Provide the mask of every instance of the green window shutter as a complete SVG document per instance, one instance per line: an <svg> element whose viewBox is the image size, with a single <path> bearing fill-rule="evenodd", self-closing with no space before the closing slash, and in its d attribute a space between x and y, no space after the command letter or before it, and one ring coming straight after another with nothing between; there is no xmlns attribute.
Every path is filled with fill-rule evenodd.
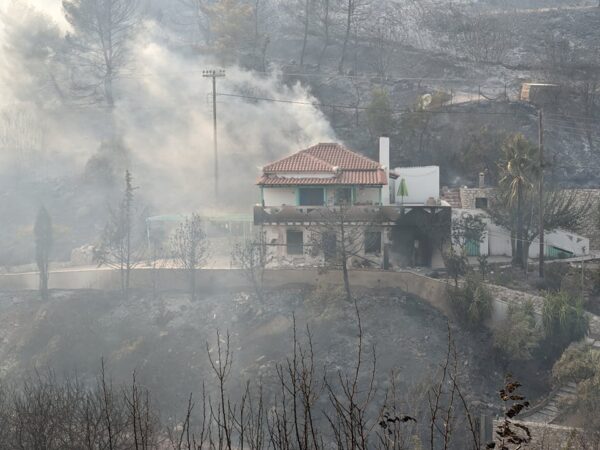
<svg viewBox="0 0 600 450"><path fill-rule="evenodd" d="M468 256L480 256L480 243L475 240L471 239L468 239L465 244L467 255Z"/></svg>

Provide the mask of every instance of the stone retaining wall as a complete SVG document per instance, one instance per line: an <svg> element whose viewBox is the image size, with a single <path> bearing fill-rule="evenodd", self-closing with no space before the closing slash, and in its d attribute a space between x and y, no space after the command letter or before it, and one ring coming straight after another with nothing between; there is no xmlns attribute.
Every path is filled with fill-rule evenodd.
<svg viewBox="0 0 600 450"><path fill-rule="evenodd" d="M395 288L422 298L445 314L449 313L446 300L446 281L434 279L410 271L398 272L365 269L351 271L351 284L356 287L371 288ZM119 271L101 268L89 268L78 270L60 270L51 272L49 282L50 289L94 289L115 290L119 289ZM321 283L337 285L343 283L341 271L330 270L326 271L319 268L267 269L264 276L265 287L275 288L294 283L316 285ZM136 268L131 271L130 284L132 288L149 289L153 286L159 291L185 290L187 286L187 272L182 269L158 269ZM249 288L249 283L240 269L201 269L196 271L197 288L207 291L224 290L235 291ZM38 274L34 272L26 273L0 275L0 289L11 290L33 290L38 288Z"/></svg>
<svg viewBox="0 0 600 450"><path fill-rule="evenodd" d="M446 315L451 315L446 293L447 284L445 280L435 279L410 271L387 271L370 269L350 270L351 286L367 288L386 288L397 289L419 297ZM91 289L118 290L120 284L119 271L101 268L87 268L78 270L68 269L50 272L49 289ZM311 285L326 284L339 285L343 283L341 271L311 268L271 269L265 271L264 280L266 288L276 288L289 284L307 284ZM150 289L154 286L157 291L185 290L187 285L187 272L182 269L166 269L134 268L131 273L130 284L133 289ZM198 288L208 292L225 290L232 291L248 289L250 285L240 269L198 269L196 273ZM488 325L491 329L506 317L509 303L523 303L528 300L532 301L537 312L541 315L543 301L542 297L494 285L488 285L494 299L494 313ZM9 290L34 290L38 288L38 274L34 272L13 274L0 274L0 289ZM590 315L590 336L595 340L600 340L600 317Z"/></svg>

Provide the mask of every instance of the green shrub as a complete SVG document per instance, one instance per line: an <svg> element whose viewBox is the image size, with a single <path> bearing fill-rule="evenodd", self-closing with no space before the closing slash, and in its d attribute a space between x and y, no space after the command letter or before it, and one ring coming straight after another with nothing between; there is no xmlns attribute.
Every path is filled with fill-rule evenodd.
<svg viewBox="0 0 600 450"><path fill-rule="evenodd" d="M563 353L560 358L554 365L552 372L553 383L558 386L571 382L579 383L584 380L594 377L597 372L600 373L600 351L596 350L584 343L576 343L570 345Z"/></svg>
<svg viewBox="0 0 600 450"><path fill-rule="evenodd" d="M508 310L507 316L502 322L494 331L493 338L494 346L506 359L519 360L523 361L532 359L534 351L538 348L542 335L541 327L537 324L533 303L529 301L523 304L510 304Z"/></svg>
<svg viewBox="0 0 600 450"><path fill-rule="evenodd" d="M568 347L559 360L555 364L552 371L553 381L556 386L560 386L566 383L573 382L577 384L577 396L569 405L584 425L584 428L597 434L600 429L600 351L583 343L578 343Z"/></svg>
<svg viewBox="0 0 600 450"><path fill-rule="evenodd" d="M594 376L583 381L578 385L577 408L579 415L583 418L584 428L593 432L597 435L600 434L600 368Z"/></svg>
<svg viewBox="0 0 600 450"><path fill-rule="evenodd" d="M563 291L553 293L546 294L543 310L543 326L546 343L546 346L552 355L558 355L571 343L582 339L586 336L589 326L589 321L583 308L583 303L581 299L574 297Z"/></svg>
<svg viewBox="0 0 600 450"><path fill-rule="evenodd" d="M457 287L459 278L467 274L469 268L469 264L467 256L464 252L458 252L451 250L450 252L446 252L443 254L444 264L449 277L454 280L455 287Z"/></svg>
<svg viewBox="0 0 600 450"><path fill-rule="evenodd" d="M448 288L448 293L450 305L454 315L458 322L468 329L477 329L483 326L486 320L490 318L493 310L492 295L485 286L478 274L470 273L467 276L462 286L453 286Z"/></svg>

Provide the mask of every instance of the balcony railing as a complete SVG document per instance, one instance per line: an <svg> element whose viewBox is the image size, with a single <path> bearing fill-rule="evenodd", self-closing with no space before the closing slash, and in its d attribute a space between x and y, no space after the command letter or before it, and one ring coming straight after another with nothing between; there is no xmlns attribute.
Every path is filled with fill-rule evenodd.
<svg viewBox="0 0 600 450"><path fill-rule="evenodd" d="M254 206L254 222L256 225L268 223L314 223L334 221L343 219L344 221L353 222L383 223L396 221L401 214L400 209L396 206L351 206L342 210L338 207L300 206L292 206L270 207Z"/></svg>

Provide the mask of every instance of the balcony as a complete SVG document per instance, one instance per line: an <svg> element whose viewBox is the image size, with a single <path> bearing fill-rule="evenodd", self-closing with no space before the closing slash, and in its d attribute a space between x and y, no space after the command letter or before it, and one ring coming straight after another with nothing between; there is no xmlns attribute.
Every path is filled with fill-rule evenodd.
<svg viewBox="0 0 600 450"><path fill-rule="evenodd" d="M327 222L339 220L343 216L345 221L352 222L367 223L390 224L396 221L400 217L401 213L400 209L396 206L353 206L348 208L341 212L339 208L333 207L305 206L290 206L270 207L254 206L254 225L267 224L301 224Z"/></svg>

